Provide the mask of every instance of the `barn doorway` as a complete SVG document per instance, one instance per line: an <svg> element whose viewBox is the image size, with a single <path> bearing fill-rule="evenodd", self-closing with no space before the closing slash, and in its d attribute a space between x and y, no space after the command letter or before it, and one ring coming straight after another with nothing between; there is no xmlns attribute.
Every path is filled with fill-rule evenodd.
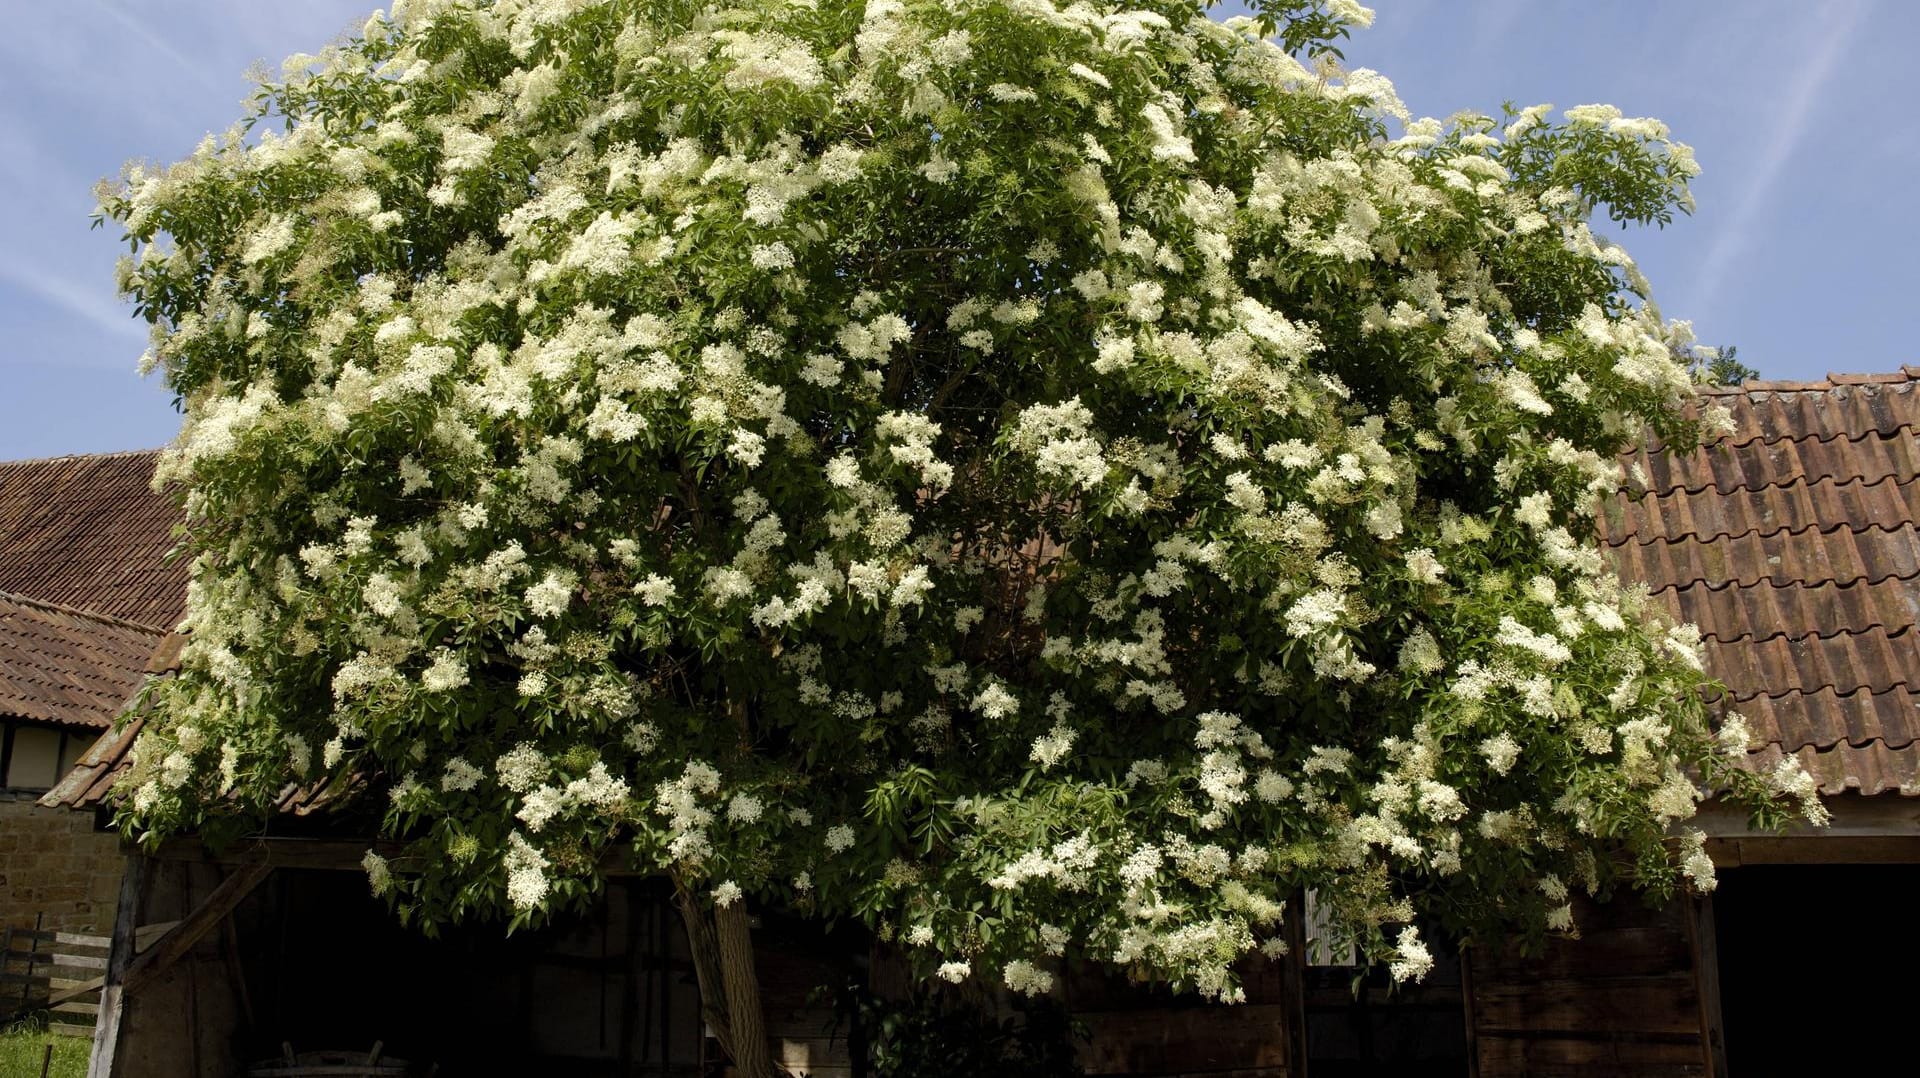
<svg viewBox="0 0 1920 1078"><path fill-rule="evenodd" d="M1385 967L1362 967L1354 950L1329 944L1326 917L1310 891L1304 905L1306 941L1302 988L1306 1035L1307 1073L1313 1078L1458 1078L1468 1074L1468 1050L1461 965L1458 949L1445 933L1430 928L1422 933L1434 958L1434 966L1420 982L1394 986Z"/></svg>
<svg viewBox="0 0 1920 1078"><path fill-rule="evenodd" d="M1712 896L1728 1074L1744 1078L1852 1073L1911 1073L1920 1063L1911 1032L1916 1008L1920 1003L1920 928L1915 925L1916 902L1920 900L1920 864L1747 866L1721 870L1719 887Z"/></svg>

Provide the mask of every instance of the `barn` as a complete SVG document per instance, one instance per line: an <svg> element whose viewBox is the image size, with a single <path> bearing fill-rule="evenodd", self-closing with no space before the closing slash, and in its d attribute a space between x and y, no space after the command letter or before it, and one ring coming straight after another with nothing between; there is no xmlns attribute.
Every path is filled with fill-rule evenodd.
<svg viewBox="0 0 1920 1078"><path fill-rule="evenodd" d="M151 654L182 614L187 566L167 560L177 514L170 500L150 489L156 454L147 452L0 462L0 929L40 927L47 931L106 932L112 923L122 857L112 836L96 833L91 818L34 804L112 724L140 685Z"/></svg>
<svg viewBox="0 0 1920 1078"><path fill-rule="evenodd" d="M1691 453L1648 442L1622 457L1624 487L1598 508L1601 540L1623 576L1643 582L1659 604L1701 627L1709 669L1727 685L1719 704L1747 717L1755 768L1792 754L1815 776L1833 824L1764 835L1710 801L1700 817L1722 880L1715 892L1652 907L1629 896L1577 908L1577 936L1527 955L1499 940L1473 940L1445 955L1422 986L1396 992L1314 938L1311 902L1295 908L1289 958L1250 971L1248 1004L1225 1009L1176 1000L1076 968L1063 979L1063 1001L1089 1034L1078 1055L1086 1073L1274 1078L1299 1075L1696 1076L1795 1074L1910 1057L1899 1018L1912 993L1888 990L1878 973L1920 969L1920 936L1903 925L1920 886L1920 458L1920 366L1897 372L1707 390L1733 414L1733 432ZM213 855L190 843L132 856L121 884L95 1042L94 1076L243 1073L248 1062L309 1048L371 1048L457 1073L707 1074L714 1062L671 896L654 880L616 878L588 916L535 933L455 932L430 940L401 927L368 894L358 866L374 829L347 789L289 789L270 832ZM834 1018L834 992L900 986L887 957L850 929L829 934L768 914L755 931L776 1057L797 1075L854 1075L860 1027ZM39 804L103 820L140 720L103 735ZM161 647L149 676L165 676L173 649Z"/></svg>

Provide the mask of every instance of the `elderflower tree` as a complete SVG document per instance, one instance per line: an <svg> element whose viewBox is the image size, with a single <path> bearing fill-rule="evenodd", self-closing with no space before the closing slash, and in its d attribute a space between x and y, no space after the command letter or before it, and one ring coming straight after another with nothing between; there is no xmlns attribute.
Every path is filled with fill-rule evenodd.
<svg viewBox="0 0 1920 1078"><path fill-rule="evenodd" d="M1628 256L1590 230L1595 216L1664 223L1697 167L1660 124L1598 106L1410 121L1383 77L1336 67L1326 46L1371 14L1343 0L1266 4L1264 20L1211 21L1200 3L931 0L421 0L265 84L250 122L167 169L132 168L101 202L132 243L122 285L154 327L152 358L187 409L161 475L184 490L195 558L181 673L155 687L122 821L143 837L257 826L287 785L356 785L404 856L367 858L372 884L413 917L543 916L588 898L608 869L668 873L695 902L861 918L941 977L1046 992L1064 954L1117 963L1217 998L1235 999L1237 961L1281 950L1283 903L1311 886L1366 953L1417 980L1430 963L1415 917L1456 932L1566 929L1571 889L1711 887L1711 866L1687 820L1704 783L1777 820L1781 792L1819 808L1804 774L1739 771L1744 727L1711 727L1695 631L1662 623L1591 542L1593 499L1616 486L1615 452L1648 425L1673 440L1691 433L1685 325L1663 322Z"/></svg>

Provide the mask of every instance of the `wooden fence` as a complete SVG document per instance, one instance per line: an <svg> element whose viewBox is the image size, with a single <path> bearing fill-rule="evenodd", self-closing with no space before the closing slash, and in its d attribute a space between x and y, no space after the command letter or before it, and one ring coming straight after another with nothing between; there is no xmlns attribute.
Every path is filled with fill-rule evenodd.
<svg viewBox="0 0 1920 1078"><path fill-rule="evenodd" d="M41 929L38 917L33 929L7 928L0 931L0 1020L45 1009L53 1030L84 1035L90 1034L97 1014L110 941L107 936Z"/></svg>

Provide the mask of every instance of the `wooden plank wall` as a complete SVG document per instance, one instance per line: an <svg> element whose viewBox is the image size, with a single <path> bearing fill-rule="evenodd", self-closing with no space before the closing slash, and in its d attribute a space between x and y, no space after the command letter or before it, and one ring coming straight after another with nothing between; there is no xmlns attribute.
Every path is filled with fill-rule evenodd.
<svg viewBox="0 0 1920 1078"><path fill-rule="evenodd" d="M239 1073L244 1062L230 1033L239 1024L241 1004L230 978L233 953L225 934L216 931L203 937L163 971L151 976L125 995L117 1025L117 1039L106 1078L188 1078ZM215 864L148 861L136 903L135 940L141 938L136 926L184 919L218 888L227 875ZM96 1038L95 1054L102 1052Z"/></svg>
<svg viewBox="0 0 1920 1078"><path fill-rule="evenodd" d="M855 932L843 931L836 937L807 924L772 915L763 917L754 934L755 959L772 1058L795 1078L852 1078L853 1065L849 1049L850 1030L836 1011L833 996L819 989L844 983L850 975L850 957L856 945L864 950L865 939Z"/></svg>
<svg viewBox="0 0 1920 1078"><path fill-rule="evenodd" d="M1288 961L1255 960L1242 968L1247 1002L1233 1006L1210 1004L1196 998L1131 984L1122 977L1095 966L1076 964L1065 979L1065 1000L1075 1020L1086 1025L1090 1040L1082 1047L1081 1059L1087 1075L1122 1075L1158 1078L1298 1078L1293 1039L1300 1029L1298 984Z"/></svg>
<svg viewBox="0 0 1920 1078"><path fill-rule="evenodd" d="M1480 1078L1707 1078L1712 1074L1702 1031L1706 1028L1691 906L1684 899L1655 910L1629 894L1604 905L1575 903L1580 939L1551 941L1542 953L1527 957L1511 949L1470 948L1470 1033Z"/></svg>

